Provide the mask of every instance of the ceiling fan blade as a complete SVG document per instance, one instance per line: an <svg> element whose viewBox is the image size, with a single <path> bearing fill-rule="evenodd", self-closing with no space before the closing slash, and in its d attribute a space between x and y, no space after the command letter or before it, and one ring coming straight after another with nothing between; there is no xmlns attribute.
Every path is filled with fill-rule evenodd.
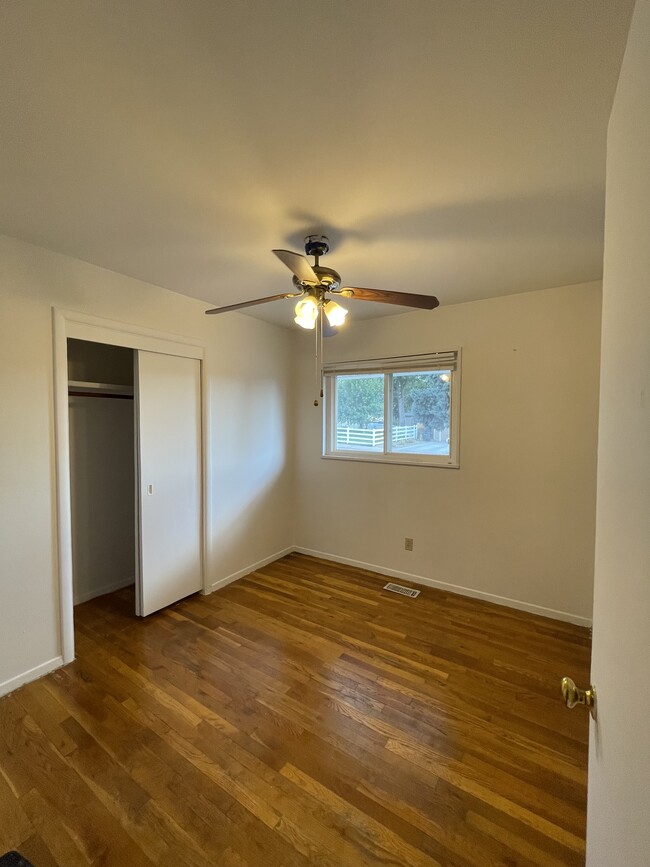
<svg viewBox="0 0 650 867"><path fill-rule="evenodd" d="M293 273L300 281L319 284L319 279L305 256L286 250L277 249L272 251Z"/></svg>
<svg viewBox="0 0 650 867"><path fill-rule="evenodd" d="M375 289L351 287L345 287L339 290L336 290L335 294L350 298L354 300L371 301L424 309L433 309L440 305L437 298L433 296Z"/></svg>
<svg viewBox="0 0 650 867"><path fill-rule="evenodd" d="M215 308L204 311L207 314L218 314L223 313L278 300L289 298L297 297L303 293L284 293L265 297L245 302Z"/></svg>

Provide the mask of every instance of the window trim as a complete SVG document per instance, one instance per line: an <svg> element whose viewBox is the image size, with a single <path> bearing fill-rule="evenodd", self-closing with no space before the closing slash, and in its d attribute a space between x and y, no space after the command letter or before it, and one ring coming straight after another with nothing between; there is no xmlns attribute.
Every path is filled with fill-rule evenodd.
<svg viewBox="0 0 650 867"><path fill-rule="evenodd" d="M324 459L460 469L460 396L461 374L461 348L428 354L327 363L323 368L324 398L322 455ZM421 371L451 370L450 395L450 455L442 455L398 453L387 450L392 426L392 414L390 410L390 402L392 390L392 380L384 380L384 450L380 452L365 452L336 449L336 389L334 385L336 376L367 373L380 373L385 377L395 373L415 373Z"/></svg>

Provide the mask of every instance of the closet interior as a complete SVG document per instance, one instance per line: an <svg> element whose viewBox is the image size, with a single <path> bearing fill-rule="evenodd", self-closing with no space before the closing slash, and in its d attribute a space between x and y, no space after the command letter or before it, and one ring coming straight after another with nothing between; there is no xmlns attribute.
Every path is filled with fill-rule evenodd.
<svg viewBox="0 0 650 867"><path fill-rule="evenodd" d="M74 605L135 583L136 563L134 365L133 349L68 338L68 396Z"/></svg>

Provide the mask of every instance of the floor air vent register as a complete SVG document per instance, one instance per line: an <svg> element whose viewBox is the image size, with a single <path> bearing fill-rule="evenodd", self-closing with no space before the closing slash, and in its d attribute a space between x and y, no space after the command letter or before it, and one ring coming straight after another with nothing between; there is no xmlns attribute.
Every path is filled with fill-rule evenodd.
<svg viewBox="0 0 650 867"><path fill-rule="evenodd" d="M402 586L397 584L392 583L388 583L382 588L398 594L412 598L415 598L419 595L420 591Z"/></svg>

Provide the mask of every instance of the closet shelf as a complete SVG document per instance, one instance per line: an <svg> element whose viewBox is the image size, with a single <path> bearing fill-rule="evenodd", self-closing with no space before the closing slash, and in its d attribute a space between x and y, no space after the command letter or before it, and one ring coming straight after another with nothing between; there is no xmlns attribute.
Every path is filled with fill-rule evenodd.
<svg viewBox="0 0 650 867"><path fill-rule="evenodd" d="M84 393L90 395L117 395L132 396L134 392L133 386L116 384L68 380L68 390L77 393Z"/></svg>

